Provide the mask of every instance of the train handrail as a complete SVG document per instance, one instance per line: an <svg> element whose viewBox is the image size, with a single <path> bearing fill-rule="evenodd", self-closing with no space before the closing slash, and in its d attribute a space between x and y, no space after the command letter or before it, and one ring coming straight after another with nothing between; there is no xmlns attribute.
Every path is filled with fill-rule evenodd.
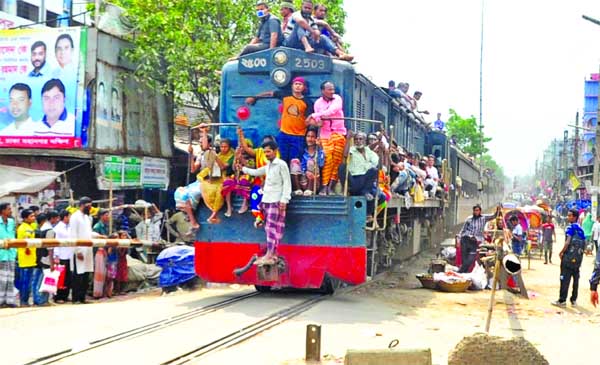
<svg viewBox="0 0 600 365"><path fill-rule="evenodd" d="M126 239L64 239L32 238L26 239L8 239L0 240L0 249L19 248L44 248L67 247L120 247L127 248L137 246L142 246L149 247L158 245L159 244L148 240Z"/></svg>

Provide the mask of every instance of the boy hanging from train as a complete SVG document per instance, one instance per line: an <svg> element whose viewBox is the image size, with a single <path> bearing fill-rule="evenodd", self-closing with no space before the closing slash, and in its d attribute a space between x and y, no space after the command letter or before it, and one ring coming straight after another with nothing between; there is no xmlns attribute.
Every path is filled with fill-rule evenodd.
<svg viewBox="0 0 600 365"><path fill-rule="evenodd" d="M287 205L291 198L291 184L290 173L287 164L276 156L278 147L275 141L269 140L262 144L263 151L268 161L266 165L256 169L242 167L239 163L236 168L246 174L257 177L261 176L265 176L264 189L264 193L260 207L265 216L265 230L266 234L267 250L266 254L257 260L257 265L274 264L277 260L277 248L284 234L286 211Z"/></svg>

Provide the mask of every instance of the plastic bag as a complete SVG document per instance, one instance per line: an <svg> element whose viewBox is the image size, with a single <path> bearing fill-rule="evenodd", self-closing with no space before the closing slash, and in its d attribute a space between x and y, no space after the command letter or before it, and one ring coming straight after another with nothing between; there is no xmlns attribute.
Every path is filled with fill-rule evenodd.
<svg viewBox="0 0 600 365"><path fill-rule="evenodd" d="M66 267L65 265L56 265L56 266L55 270L59 272L60 273L59 276L57 286L58 289L65 289Z"/></svg>
<svg viewBox="0 0 600 365"><path fill-rule="evenodd" d="M44 269L43 272L44 275L42 281L39 291L48 293L52 294L56 294L57 291L60 272L57 270Z"/></svg>
<svg viewBox="0 0 600 365"><path fill-rule="evenodd" d="M488 281L486 272L484 268L476 262L474 267L472 271L469 275L472 282L471 289L477 290L481 290L485 289Z"/></svg>
<svg viewBox="0 0 600 365"><path fill-rule="evenodd" d="M414 194L414 202L416 203L420 203L424 201L425 199L424 193L422 187L418 184L415 185Z"/></svg>

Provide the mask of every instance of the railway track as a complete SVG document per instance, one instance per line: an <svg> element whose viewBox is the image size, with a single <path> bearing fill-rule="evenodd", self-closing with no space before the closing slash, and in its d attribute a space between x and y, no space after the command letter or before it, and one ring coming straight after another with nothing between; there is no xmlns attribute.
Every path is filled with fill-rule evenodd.
<svg viewBox="0 0 600 365"><path fill-rule="evenodd" d="M325 294L321 294L307 299L297 304L271 314L264 318L242 328L237 329L222 337L202 345L186 353L161 363L161 365L177 365L186 364L196 359L222 349L234 346L286 321L302 313L329 296Z"/></svg>
<svg viewBox="0 0 600 365"><path fill-rule="evenodd" d="M239 302L261 295L258 291L233 297L221 301L194 309L180 314L131 329L106 337L90 342L90 346L84 349L78 351L71 349L67 349L38 358L25 364L26 365L42 365L55 363L63 359L70 357L117 342L145 335L173 326L191 319L197 318L227 307Z"/></svg>

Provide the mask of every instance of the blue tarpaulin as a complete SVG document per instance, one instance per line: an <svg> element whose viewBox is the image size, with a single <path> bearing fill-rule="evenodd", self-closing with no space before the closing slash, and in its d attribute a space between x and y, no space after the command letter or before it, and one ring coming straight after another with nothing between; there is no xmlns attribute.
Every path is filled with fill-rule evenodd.
<svg viewBox="0 0 600 365"><path fill-rule="evenodd" d="M182 284L196 277L196 274L194 268L194 262L195 252L193 247L185 246L182 245L166 248L157 257L156 265L160 266L162 269L159 279L159 287L167 287Z"/></svg>

